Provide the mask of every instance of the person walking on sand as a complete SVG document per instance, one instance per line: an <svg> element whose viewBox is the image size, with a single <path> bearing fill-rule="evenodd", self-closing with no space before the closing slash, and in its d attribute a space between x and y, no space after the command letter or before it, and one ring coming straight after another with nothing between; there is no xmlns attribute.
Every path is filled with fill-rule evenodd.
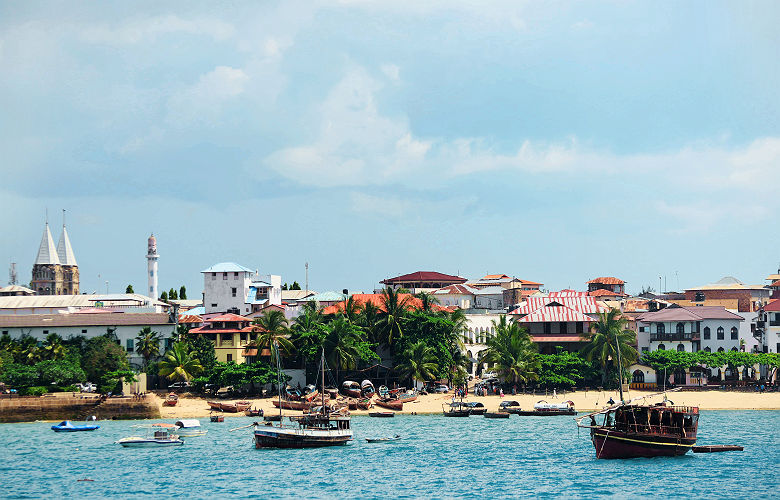
<svg viewBox="0 0 780 500"><path fill-rule="evenodd" d="M502 387L499 392L500 397L503 398L504 396L504 392Z"/></svg>

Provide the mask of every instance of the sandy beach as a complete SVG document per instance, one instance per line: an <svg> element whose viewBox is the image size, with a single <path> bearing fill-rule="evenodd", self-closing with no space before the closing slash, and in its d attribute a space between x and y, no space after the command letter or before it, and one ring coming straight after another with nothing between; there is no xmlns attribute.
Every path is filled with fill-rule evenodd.
<svg viewBox="0 0 780 500"><path fill-rule="evenodd" d="M702 410L780 410L780 393L767 393L708 391L706 392L670 392L667 397L676 404L698 406ZM590 411L603 408L610 398L618 401L619 397L616 391L579 391L555 395L516 395L475 397L471 395L463 401L480 401L491 411L496 411L501 401L508 400L518 401L523 409L531 409L536 402L543 399L549 402L563 402L571 399L578 411ZM157 398L162 417L167 419L200 418L209 417L209 407L205 398L182 394L176 407L162 407L163 398ZM430 394L419 397L417 401L404 404L403 414L430 414L442 412L442 405L452 400L452 394ZM279 412L272 404L273 398L252 399L243 399L252 402L254 407L262 409L266 412ZM658 393L646 391L631 391L626 397L637 398ZM223 413L224 417L244 416L243 413ZM650 403L662 400L660 395L646 399ZM291 410L283 410L284 415L295 415L301 413ZM350 412L354 415L368 414L365 409ZM370 411L387 411L381 407ZM234 400L223 400L227 402Z"/></svg>

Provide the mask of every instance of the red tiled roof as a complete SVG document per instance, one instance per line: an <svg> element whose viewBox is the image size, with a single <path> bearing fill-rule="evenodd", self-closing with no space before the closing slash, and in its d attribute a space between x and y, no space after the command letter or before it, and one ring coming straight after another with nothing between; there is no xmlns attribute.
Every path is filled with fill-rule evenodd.
<svg viewBox="0 0 780 500"><path fill-rule="evenodd" d="M589 297L590 296L596 297L607 296L623 296L626 294L619 294L619 293L608 290L602 289L598 289L587 293Z"/></svg>
<svg viewBox="0 0 780 500"><path fill-rule="evenodd" d="M416 272L380 281L383 284L391 284L407 282L440 282L463 283L467 281L466 279L458 276L447 275L442 273L429 271L419 271Z"/></svg>
<svg viewBox="0 0 780 500"><path fill-rule="evenodd" d="M490 274L492 275L487 275L482 278L482 280L495 280L499 279L510 278L510 277L504 274Z"/></svg>
<svg viewBox="0 0 780 500"><path fill-rule="evenodd" d="M770 302L765 306L764 307L764 311L775 312L780 312L780 299L777 299Z"/></svg>
<svg viewBox="0 0 780 500"><path fill-rule="evenodd" d="M597 284L605 284L612 285L621 284L625 284L624 281L614 277L599 277L586 282L588 284L594 283Z"/></svg>
<svg viewBox="0 0 780 500"><path fill-rule="evenodd" d="M527 280L524 280L520 279L519 281L524 284L533 285L537 285L541 286L543 284L541 283L535 282Z"/></svg>
<svg viewBox="0 0 780 500"><path fill-rule="evenodd" d="M658 311L644 313L638 316L637 320L646 323L655 322L678 321L699 321L707 319L719 319L744 321L743 317L727 310L722 306L680 306L674 305Z"/></svg>
<svg viewBox="0 0 780 500"><path fill-rule="evenodd" d="M195 315L180 315L179 319L179 323L182 324L187 324L202 323L203 319L199 316Z"/></svg>
<svg viewBox="0 0 780 500"><path fill-rule="evenodd" d="M778 280L769 285L769 286L773 288L777 288L780 287L780 280Z"/></svg>
<svg viewBox="0 0 780 500"><path fill-rule="evenodd" d="M351 296L356 304L363 306L367 303L371 303L372 304L381 310L383 310L382 294L354 294ZM409 308L416 309L422 309L422 301L418 298L410 294L399 294L399 301L407 297L409 298L407 302ZM331 306L324 308L322 312L324 314L334 314L344 311L345 301L342 301ZM434 304L431 309L438 310L444 310L447 308Z"/></svg>
<svg viewBox="0 0 780 500"><path fill-rule="evenodd" d="M205 320L205 322L251 322L252 320L248 318L231 313L227 313Z"/></svg>
<svg viewBox="0 0 780 500"><path fill-rule="evenodd" d="M433 292L435 294L447 294L460 295L464 294L473 295L476 290L468 285L460 284L454 284L440 289Z"/></svg>
<svg viewBox="0 0 780 500"><path fill-rule="evenodd" d="M555 342L586 342L578 335L534 335L530 338L536 343Z"/></svg>
<svg viewBox="0 0 780 500"><path fill-rule="evenodd" d="M243 328L237 329L213 329L206 326L201 326L203 327L193 328L188 332L192 334L199 333L249 333L253 331L253 326L248 326Z"/></svg>

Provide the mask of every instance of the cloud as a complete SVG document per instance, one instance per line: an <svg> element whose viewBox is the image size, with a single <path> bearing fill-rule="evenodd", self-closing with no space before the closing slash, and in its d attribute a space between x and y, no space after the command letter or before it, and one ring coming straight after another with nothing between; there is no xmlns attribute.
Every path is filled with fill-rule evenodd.
<svg viewBox="0 0 780 500"><path fill-rule="evenodd" d="M400 82L400 69L398 65L392 64L383 64L380 68L381 70L391 81L396 82Z"/></svg>
<svg viewBox="0 0 780 500"><path fill-rule="evenodd" d="M168 122L190 122L195 121L204 122L216 119L221 111L223 103L242 94L249 80L248 75L243 70L226 66L218 66L213 70L200 76L197 82L172 96L168 103L169 117Z"/></svg>
<svg viewBox="0 0 780 500"><path fill-rule="evenodd" d="M170 34L183 34L209 37L217 41L221 41L231 38L235 32L233 25L218 19L209 18L193 19L187 19L174 15L166 15L130 20L112 25L106 24L86 25L79 28L78 32L80 39L88 43L105 45L124 45L155 41L158 37Z"/></svg>

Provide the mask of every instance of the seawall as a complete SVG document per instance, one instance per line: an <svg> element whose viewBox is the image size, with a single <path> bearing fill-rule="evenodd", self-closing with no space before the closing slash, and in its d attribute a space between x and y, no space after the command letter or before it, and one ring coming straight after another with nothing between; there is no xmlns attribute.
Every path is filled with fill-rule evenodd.
<svg viewBox="0 0 780 500"><path fill-rule="evenodd" d="M98 397L89 397L74 393L63 393L53 396L0 398L0 422L27 422L39 420L84 420L89 416L93 415L100 419L144 419L161 418L159 407L153 395L138 399L131 397L121 397L102 399Z"/></svg>

